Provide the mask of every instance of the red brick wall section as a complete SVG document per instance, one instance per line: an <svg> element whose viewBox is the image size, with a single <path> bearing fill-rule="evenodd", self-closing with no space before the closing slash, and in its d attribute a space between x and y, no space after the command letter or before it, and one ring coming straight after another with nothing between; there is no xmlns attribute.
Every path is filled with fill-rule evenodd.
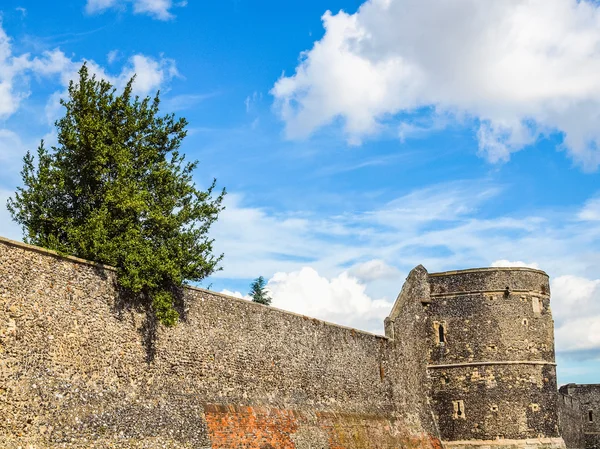
<svg viewBox="0 0 600 449"><path fill-rule="evenodd" d="M219 449L223 448L232 449L295 449L291 436L297 430L297 418L293 411L269 408L243 407L231 405L205 405L205 417L209 431L213 449Z"/></svg>
<svg viewBox="0 0 600 449"><path fill-rule="evenodd" d="M211 405L205 405L205 418L208 425L212 449L303 449L307 448L330 449L440 449L441 445L437 439L427 435L411 436L396 427L389 419L380 416L337 413L304 413L290 410L270 408L242 407L233 405Z"/></svg>

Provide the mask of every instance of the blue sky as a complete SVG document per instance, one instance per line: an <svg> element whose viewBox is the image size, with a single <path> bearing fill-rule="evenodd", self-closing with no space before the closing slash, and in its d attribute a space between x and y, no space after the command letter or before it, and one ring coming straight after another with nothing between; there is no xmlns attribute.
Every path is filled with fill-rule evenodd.
<svg viewBox="0 0 600 449"><path fill-rule="evenodd" d="M73 0L58 2L4 0L0 8L0 200L3 204L19 182L20 161L26 149L34 149L41 138L54 142L52 122L62 113L57 101L83 61L87 61L94 72L119 86L137 72L136 93L145 96L161 89L163 111L185 116L191 125L182 151L200 162L196 182L206 186L214 176L228 191L227 208L213 231L217 249L225 253L222 270L203 283L215 290L244 295L252 279L262 274L268 281L277 306L378 333L408 271L420 262L432 271L495 265L528 265L546 270L551 275L560 382L597 382L600 369L600 125L600 51L600 12L595 2L568 0L526 0L511 2L458 1L442 5L431 0L311 1L296 2L232 0L213 2L158 0ZM0 212L0 235L20 239L20 232L3 208Z"/></svg>

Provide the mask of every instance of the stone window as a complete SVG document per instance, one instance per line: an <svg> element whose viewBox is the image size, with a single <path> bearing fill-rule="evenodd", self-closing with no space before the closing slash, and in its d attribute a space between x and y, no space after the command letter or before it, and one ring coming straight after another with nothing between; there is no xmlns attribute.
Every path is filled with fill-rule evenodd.
<svg viewBox="0 0 600 449"><path fill-rule="evenodd" d="M458 401L453 401L453 412L454 410L453 417L455 419L466 419L465 412L464 401L462 400L456 400Z"/></svg>
<svg viewBox="0 0 600 449"><path fill-rule="evenodd" d="M498 409L498 405L494 404L490 406L490 408L492 412L498 412L499 408Z"/></svg>
<svg viewBox="0 0 600 449"><path fill-rule="evenodd" d="M528 321L525 317L522 321L522 323L525 327L526 326L528 325Z"/></svg>
<svg viewBox="0 0 600 449"><path fill-rule="evenodd" d="M593 422L594 421L593 418L593 410L589 410L588 413L588 420L589 422Z"/></svg>
<svg viewBox="0 0 600 449"><path fill-rule="evenodd" d="M433 323L434 331L435 331L436 343L439 345L444 345L446 342L446 323L444 322L437 322L437 321Z"/></svg>

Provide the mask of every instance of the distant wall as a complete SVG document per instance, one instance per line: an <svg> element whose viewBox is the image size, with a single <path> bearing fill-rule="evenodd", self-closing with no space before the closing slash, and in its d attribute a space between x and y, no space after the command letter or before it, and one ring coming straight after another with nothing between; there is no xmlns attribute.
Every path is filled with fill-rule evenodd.
<svg viewBox="0 0 600 449"><path fill-rule="evenodd" d="M224 448L297 449L430 448L438 444L422 384L424 361L411 341L400 342L203 290L186 288L184 321L173 328L155 327L141 310L121 303L113 270L10 241L0 240L0 440L3 448L29 447L38 448Z"/></svg>
<svg viewBox="0 0 600 449"><path fill-rule="evenodd" d="M560 393L569 397L580 404L580 415L583 423L584 439L584 444L586 449L600 449L600 384L566 384L559 389Z"/></svg>
<svg viewBox="0 0 600 449"><path fill-rule="evenodd" d="M565 394L559 393L558 398L558 408L559 422L562 436L568 449L582 449L586 448L585 441L583 415L580 402L572 396L569 396Z"/></svg>

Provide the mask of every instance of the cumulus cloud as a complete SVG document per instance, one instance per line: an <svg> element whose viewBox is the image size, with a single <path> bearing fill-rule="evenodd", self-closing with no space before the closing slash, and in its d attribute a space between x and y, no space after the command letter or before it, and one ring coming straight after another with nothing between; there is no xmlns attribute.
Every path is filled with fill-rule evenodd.
<svg viewBox="0 0 600 449"><path fill-rule="evenodd" d="M539 269L539 264L534 262L532 263L528 263L521 261L511 261L503 259L504 260L499 260L492 262L491 266L494 267L525 267L530 268Z"/></svg>
<svg viewBox="0 0 600 449"><path fill-rule="evenodd" d="M35 73L48 76L53 75L58 75L63 88L50 96L46 105L46 115L48 123L52 124L60 116L61 110L60 99L67 96L66 89L70 81L78 79L78 70L85 61L90 73L109 82L118 89L122 89L129 80L135 75L135 80L133 86L133 94L143 96L155 93L161 87L178 75L175 60L163 57L157 59L141 54L137 54L130 57L117 74L108 73L104 67L92 60L73 60L66 57L59 49L52 52L46 52L42 57L33 59L31 66Z"/></svg>
<svg viewBox="0 0 600 449"><path fill-rule="evenodd" d="M399 278L399 271L395 268L389 265L385 261L378 259L373 259L366 262L357 264L351 267L348 271L349 275L353 276L359 280L367 282L383 279L390 279Z"/></svg>
<svg viewBox="0 0 600 449"><path fill-rule="evenodd" d="M600 335L598 331L600 327L600 279L589 279L584 277L569 275L554 278L551 284L553 313L556 324L556 339L558 351L573 352L590 351L598 356L600 352Z"/></svg>
<svg viewBox="0 0 600 449"><path fill-rule="evenodd" d="M232 291L227 289L223 289L220 293L230 296L238 298L247 300L251 300L251 297L247 295L245 295L238 291Z"/></svg>
<svg viewBox="0 0 600 449"><path fill-rule="evenodd" d="M171 0L87 0L86 8L86 12L92 14L101 13L109 9L116 9L125 10L127 4L131 4L135 14L142 14L149 15L158 20L170 20L175 17L170 10L174 7L182 7L188 4L184 1L175 3Z"/></svg>
<svg viewBox="0 0 600 449"><path fill-rule="evenodd" d="M141 54L131 56L122 67L120 73L114 74L108 73L102 66L91 60L76 60L67 56L59 49L44 52L39 55L33 56L29 54L15 55L12 49L11 40L2 27L0 21L0 118L6 118L15 113L23 100L29 96L28 76L33 74L37 77L57 77L65 90L70 81L77 78L77 73L83 62L87 62L90 72L101 78L106 79L118 88L122 87L135 73L136 77L133 88L135 94L145 96L157 90L167 82L178 75L175 61L162 56L155 58ZM50 122L54 121L59 105L60 96L64 94L64 90L52 95L45 110Z"/></svg>
<svg viewBox="0 0 600 449"><path fill-rule="evenodd" d="M600 113L600 82L597 76L600 66L600 5L589 0L520 0L496 2L469 0L441 3L434 0L367 0L355 14L326 12L322 18L326 34L303 54L294 74L281 77L272 89L278 111L285 122L288 136L295 139L342 118L350 140L355 140L378 132L391 115L429 110L434 114L475 125L481 153L491 161L503 161L544 134L558 132L564 136L564 147L575 160L589 170L595 170L600 163L600 129L597 124Z"/></svg>
<svg viewBox="0 0 600 449"><path fill-rule="evenodd" d="M588 200L585 205L578 215L578 219L585 221L600 221L600 198L593 198Z"/></svg>
<svg viewBox="0 0 600 449"><path fill-rule="evenodd" d="M17 57L12 54L12 48L10 39L4 30L0 20L0 118L6 118L15 112L18 108L21 101L29 95L28 90L24 88L20 89L16 88L15 84L19 84L19 80L18 75L22 73L27 67L30 62L27 55Z"/></svg>
<svg viewBox="0 0 600 449"><path fill-rule="evenodd" d="M267 285L272 295L273 300L272 305L283 309L337 323L378 333L382 332L384 318L388 315L393 304L384 299L373 299L365 293L366 287L356 279L344 272L334 278L327 278L320 275L314 268L304 267L297 271L287 273L281 272L277 273L269 280Z"/></svg>
<svg viewBox="0 0 600 449"><path fill-rule="evenodd" d="M383 323L385 318L389 313L393 304L384 298L380 299L374 299L366 293L366 285L358 279L346 272L330 278L320 275L313 267L303 267L298 270L290 272L277 272L267 282L266 289L273 300L271 306L330 322L379 334L383 333ZM251 300L250 295L245 295L238 291L223 289L220 293L246 300Z"/></svg>

